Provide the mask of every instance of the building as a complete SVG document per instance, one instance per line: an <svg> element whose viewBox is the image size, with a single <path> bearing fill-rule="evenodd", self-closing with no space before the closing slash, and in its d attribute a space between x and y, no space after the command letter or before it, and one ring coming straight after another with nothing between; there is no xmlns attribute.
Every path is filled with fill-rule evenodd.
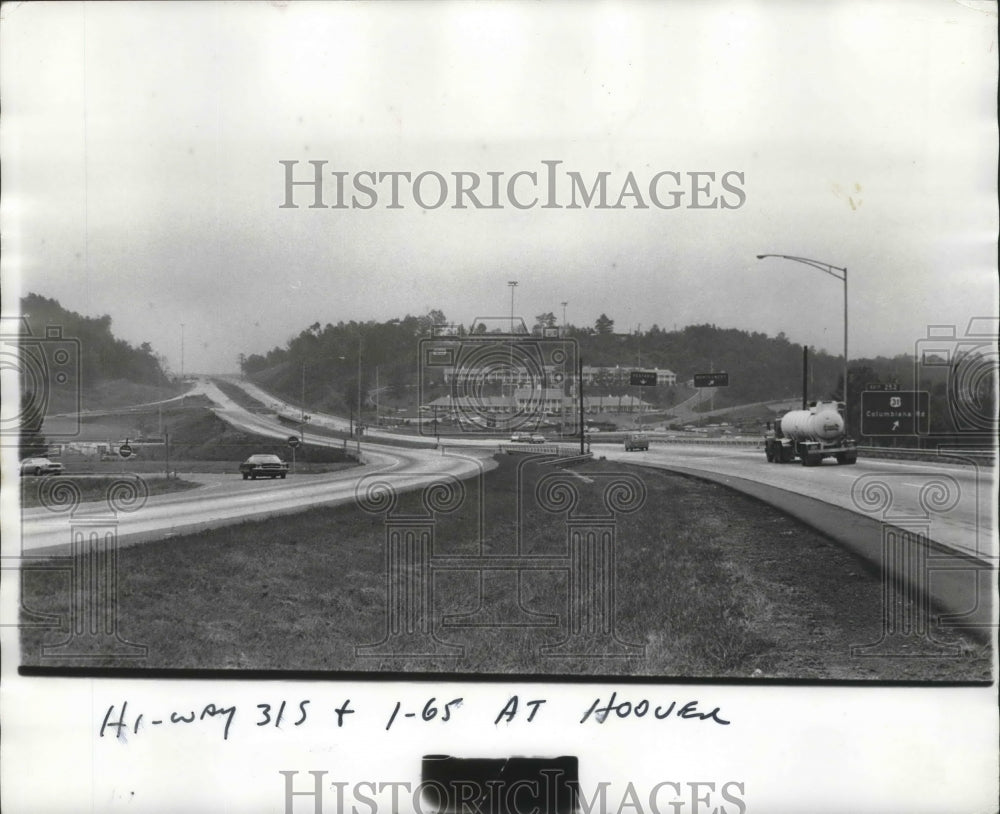
<svg viewBox="0 0 1000 814"><path fill-rule="evenodd" d="M557 375L564 375L564 369L551 365L545 365L540 378L521 366L513 369L506 366L487 369L444 367L442 371L444 384L461 386L468 383L493 384L521 387L541 387L549 385L557 381ZM609 386L628 385L631 371L636 370L656 372L658 386L673 386L677 384L677 375L669 369L626 367L618 365L613 367L591 366L584 365L582 370L584 386L604 385Z"/></svg>

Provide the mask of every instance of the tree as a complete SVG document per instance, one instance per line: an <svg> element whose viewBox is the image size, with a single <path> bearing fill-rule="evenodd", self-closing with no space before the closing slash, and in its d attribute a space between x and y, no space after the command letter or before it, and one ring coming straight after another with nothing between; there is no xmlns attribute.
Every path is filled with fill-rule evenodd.
<svg viewBox="0 0 1000 814"><path fill-rule="evenodd" d="M614 320L610 319L606 314L602 313L595 322L595 329L598 334L603 335L609 335L613 332L614 324Z"/></svg>
<svg viewBox="0 0 1000 814"><path fill-rule="evenodd" d="M538 335L542 334L544 328L551 328L556 326L556 317L551 311L535 316L535 325L533 326L532 333Z"/></svg>

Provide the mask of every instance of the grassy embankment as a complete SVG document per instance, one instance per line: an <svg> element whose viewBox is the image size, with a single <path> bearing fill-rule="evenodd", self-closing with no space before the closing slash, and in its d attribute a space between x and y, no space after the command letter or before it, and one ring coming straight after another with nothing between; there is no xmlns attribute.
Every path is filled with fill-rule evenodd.
<svg viewBox="0 0 1000 814"><path fill-rule="evenodd" d="M356 647L381 641L387 630L385 518L350 506L313 509L294 516L251 522L119 551L119 631L126 640L147 645L150 653L143 663L106 661L97 666L355 671L617 675L952 680L989 677L989 649L953 634L958 656L927 659L851 658L851 646L878 641L882 616L881 582L826 538L764 505L715 485L666 473L597 461L574 468L571 482L581 493L578 514L604 511L598 490L614 472L636 473L647 486L643 510L617 516L615 627L619 639L643 648L630 658L572 658L543 655L540 648L560 642L567 633L568 570L524 571L519 599L509 579L495 573L484 582L481 612L493 622L513 622L515 599L531 614L551 614L559 623L551 627L444 626L444 617L480 609L480 581L474 570L436 572L433 584L432 627L438 638L465 649L460 658L359 657ZM558 557L566 553L567 515L546 513L535 502L536 481L553 468L530 465L517 478L519 456L502 456L499 468L484 477L484 535L480 538L480 493L472 481L460 509L436 518L434 555L509 554L517 550L518 501L524 499L522 553ZM68 614L66 574L26 572L24 606L36 612ZM64 639L64 631L23 630L23 662L51 665L54 659L39 657L42 644ZM424 511L418 493L400 496L397 515Z"/></svg>

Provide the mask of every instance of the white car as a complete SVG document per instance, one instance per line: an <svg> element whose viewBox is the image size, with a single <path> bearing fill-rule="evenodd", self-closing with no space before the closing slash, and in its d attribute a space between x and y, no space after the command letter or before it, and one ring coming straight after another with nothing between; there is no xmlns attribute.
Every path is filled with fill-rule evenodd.
<svg viewBox="0 0 1000 814"><path fill-rule="evenodd" d="M40 476L50 474L61 474L64 470L63 464L58 462L54 462L47 458L41 457L33 457L22 460L20 466L20 471L22 475L31 475Z"/></svg>
<svg viewBox="0 0 1000 814"><path fill-rule="evenodd" d="M511 443L531 443L532 434L520 432L516 432L511 435L510 440Z"/></svg>

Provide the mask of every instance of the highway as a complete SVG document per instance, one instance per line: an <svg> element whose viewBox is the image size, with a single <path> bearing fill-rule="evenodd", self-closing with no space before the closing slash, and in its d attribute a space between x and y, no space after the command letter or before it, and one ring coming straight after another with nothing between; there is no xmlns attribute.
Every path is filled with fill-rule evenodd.
<svg viewBox="0 0 1000 814"><path fill-rule="evenodd" d="M654 440L648 452L625 452L621 444L595 443L590 447L595 456L634 464L709 473L771 486L819 500L895 525L913 528L924 528L931 539L963 553L985 559L996 556L996 493L993 469L925 461L899 461L860 458L855 465L841 466L829 459L820 466L807 468L800 465L766 463L763 450L746 447L672 444L657 444Z"/></svg>
<svg viewBox="0 0 1000 814"><path fill-rule="evenodd" d="M657 443L654 436L649 452L625 452L621 443L591 441L592 454L638 465L708 473L748 481L803 495L888 523L923 530L932 540L960 552L993 562L997 556L997 505L995 469L929 461L901 461L862 458L853 466L839 466L830 459L817 467L806 468L798 464L768 464L761 449L704 442L688 444ZM231 382L275 409L294 416L300 409L281 401L253 385L233 378ZM498 441L471 436L464 438L441 438L442 449L497 449ZM311 412L310 424L344 430L350 426L346 420ZM371 436L392 439L392 433L365 431ZM573 441L559 445L575 449ZM421 440L409 435L406 440Z"/></svg>
<svg viewBox="0 0 1000 814"><path fill-rule="evenodd" d="M593 455L636 465L715 475L736 486L750 482L810 497L884 522L913 529L954 550L992 562L996 561L996 493L993 469L923 461L909 462L862 458L854 466L838 466L830 460L817 467L766 463L762 449L709 444L659 443L654 439L648 452L625 452L621 443L592 442ZM437 447L433 439L405 436L407 443L426 443L427 449L361 443L363 466L325 475L291 476L285 481L242 481L238 475L193 477L205 483L200 489L149 498L138 512L118 514L118 539L125 544L164 539L183 532L294 511L313 505L353 501L357 482L365 476L390 472L400 489L428 483L438 476L470 477L495 465L490 459L499 444L495 438L443 438ZM272 414L252 413L236 404L208 379L202 377L188 394L204 394L214 402L216 414L236 427L282 440L293 433ZM68 543L67 516L42 508L23 511L23 554L64 554ZM347 431L348 420L311 411L306 433L309 443L342 448L344 441L307 433L309 425ZM295 415L300 410L235 377L231 380L277 413ZM75 516L106 511L105 504L83 504ZM390 442L397 435L370 430L366 435ZM567 441L566 450L577 448Z"/></svg>
<svg viewBox="0 0 1000 814"><path fill-rule="evenodd" d="M385 445L361 445L363 465L329 474L289 476L287 480L244 481L236 471L230 476L193 476L204 486L190 491L148 497L135 511L120 511L116 514L118 542L125 545L161 540L180 534L246 520L297 511L312 506L354 502L358 481L370 475L391 473L391 486L402 491L440 480L445 476L468 478L495 467L489 449L451 450L398 448ZM22 556L49 556L70 553L70 520L68 512L56 512L44 507L22 510ZM290 431L273 417L250 413L236 404L207 379L201 379L187 395L204 394L214 401L216 414L236 427L270 437L286 439ZM73 522L97 520L110 514L106 502L81 503L73 514ZM313 436L308 443L341 448L344 441Z"/></svg>

